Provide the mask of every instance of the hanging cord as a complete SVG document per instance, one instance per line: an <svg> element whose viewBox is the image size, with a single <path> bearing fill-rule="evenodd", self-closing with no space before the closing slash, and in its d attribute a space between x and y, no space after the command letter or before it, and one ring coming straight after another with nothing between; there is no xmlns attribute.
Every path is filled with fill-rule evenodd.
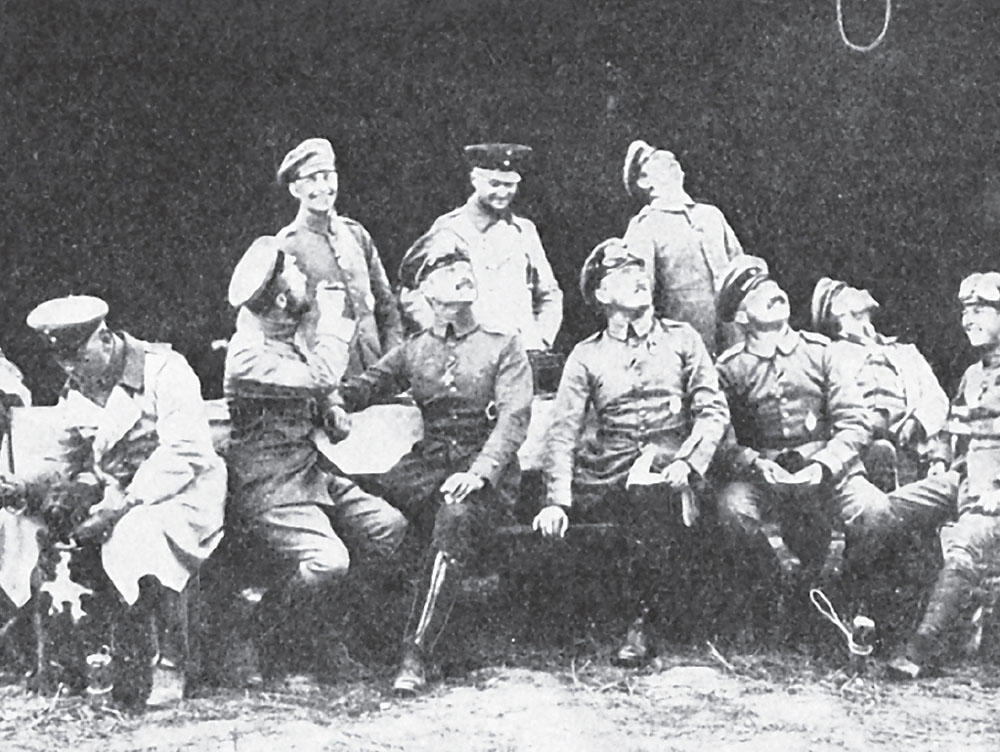
<svg viewBox="0 0 1000 752"><path fill-rule="evenodd" d="M853 631L842 621L826 595L819 588L812 588L809 594L813 604L821 614L842 632L847 641L848 648L851 654L859 656L868 656L873 652L874 646L861 644L855 641Z"/></svg>
<svg viewBox="0 0 1000 752"><path fill-rule="evenodd" d="M836 5L837 25L842 40L847 47L853 51L865 53L874 50L883 41L888 30L891 18L892 0L885 0L885 11L883 27L881 31L874 41L866 46L858 45L850 41L847 36L845 31L843 17L842 0L837 0Z"/></svg>

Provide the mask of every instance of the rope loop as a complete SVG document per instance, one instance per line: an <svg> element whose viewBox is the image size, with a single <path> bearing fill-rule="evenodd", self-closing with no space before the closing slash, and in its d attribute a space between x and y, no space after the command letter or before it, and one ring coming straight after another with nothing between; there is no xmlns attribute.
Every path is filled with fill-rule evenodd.
<svg viewBox="0 0 1000 752"><path fill-rule="evenodd" d="M854 43L848 39L844 26L842 5L844 0L836 0L836 11L838 30L844 44L850 49L857 52L867 53L873 50L881 44L885 37L888 30L891 18L892 4L892 0L885 0L885 10L883 26L881 31L875 39L869 45L859 45Z"/></svg>
<svg viewBox="0 0 1000 752"><path fill-rule="evenodd" d="M824 617L840 630L847 640L848 649L852 655L867 656L873 652L874 646L870 645L860 644L855 641L853 632L840 618L829 599L822 590L813 587L809 594L811 602Z"/></svg>

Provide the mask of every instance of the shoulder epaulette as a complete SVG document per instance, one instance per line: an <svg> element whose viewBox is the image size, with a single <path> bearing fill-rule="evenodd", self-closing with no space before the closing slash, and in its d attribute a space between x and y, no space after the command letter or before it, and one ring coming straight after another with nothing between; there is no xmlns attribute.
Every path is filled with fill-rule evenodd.
<svg viewBox="0 0 1000 752"><path fill-rule="evenodd" d="M745 351L745 342L739 342L727 348L727 349L716 358L716 363L722 363L731 360Z"/></svg>

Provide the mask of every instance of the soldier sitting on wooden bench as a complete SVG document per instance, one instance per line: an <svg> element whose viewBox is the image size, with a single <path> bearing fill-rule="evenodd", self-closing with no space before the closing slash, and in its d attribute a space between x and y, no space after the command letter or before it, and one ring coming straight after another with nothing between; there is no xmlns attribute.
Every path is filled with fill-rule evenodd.
<svg viewBox="0 0 1000 752"><path fill-rule="evenodd" d="M536 516L533 524L545 537L562 537L571 522L621 522L628 540L642 543L627 554L630 579L636 579L644 613L632 626L615 659L622 665L641 665L651 654L645 631L645 616L654 617L653 601L664 581L656 573L657 561L639 552L654 553L684 525L693 525L698 515L698 501L692 487L698 488L728 424L729 412L704 342L690 324L654 317L650 276L642 259L631 253L621 239L602 241L587 258L581 274L581 291L586 301L602 310L608 321L605 329L578 344L567 359L558 390L545 465L548 504ZM595 437L580 441L588 406L596 412L597 428ZM627 478L653 485L644 492L627 491ZM647 566L645 579L638 573Z"/></svg>

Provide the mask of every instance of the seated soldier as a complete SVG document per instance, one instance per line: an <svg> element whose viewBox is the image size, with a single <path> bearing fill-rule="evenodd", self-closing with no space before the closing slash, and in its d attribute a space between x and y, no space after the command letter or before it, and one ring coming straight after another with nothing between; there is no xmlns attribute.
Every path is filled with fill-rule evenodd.
<svg viewBox="0 0 1000 752"><path fill-rule="evenodd" d="M312 297L307 292L306 280L293 256L284 254L281 240L267 235L254 241L234 270L229 289L229 302L241 312L226 357L224 389L230 407L232 434L227 459L233 475L230 525L259 539L291 567L284 580L270 585L255 609L256 640L266 680L287 679L296 660L310 666L310 650L331 639L328 626L314 615L321 603L333 601L323 589L345 576L351 559L346 542L363 552L388 557L401 543L407 525L402 515L380 498L368 494L338 472L320 455L311 436L318 426L336 430L345 424L344 412L331 401L348 361L355 321L345 313L344 290L319 288ZM314 301L319 307L311 332L319 344L309 347L302 324Z"/></svg>
<svg viewBox="0 0 1000 752"><path fill-rule="evenodd" d="M962 325L970 344L981 352L981 360L967 368L951 406L946 427L934 450L928 477L898 489L889 498L903 530L923 526L932 530L939 526L944 561L917 630L902 653L889 662L890 673L898 678L918 678L933 670L943 657L950 631L968 606L974 606L974 592L981 588L983 574L995 574L1000 550L1000 430L1000 272L974 273L961 283L959 295L962 306Z"/></svg>
<svg viewBox="0 0 1000 752"><path fill-rule="evenodd" d="M693 481L703 478L728 424L728 409L703 340L689 324L654 317L651 279L642 259L632 254L621 239L614 238L600 243L588 257L581 272L581 290L585 301L601 310L607 318L607 328L577 344L569 356L557 391L554 420L547 437L548 451L546 460L547 504L536 516L533 524L545 537L563 536L572 522L617 522L626 527L625 537L646 542L645 549L660 547L648 545L670 539L683 524L693 525L698 509L690 491ZM650 618L656 615L655 603L663 585L651 561L635 559L628 553L627 567L638 580L638 567L649 566L644 581L627 584L638 591ZM650 653L643 617L635 622L615 659L624 665L640 665ZM646 493L626 492L626 481L639 459L652 455L650 474L659 471L656 484ZM596 437L580 443L588 405L596 412Z"/></svg>
<svg viewBox="0 0 1000 752"><path fill-rule="evenodd" d="M944 427L949 401L930 366L914 345L901 343L876 331L871 320L872 312L880 306L867 290L850 287L844 282L824 277L816 285L812 298L812 321L814 329L834 340L830 346L834 361L845 377L854 379L860 386L873 432L871 444L863 450L862 457L868 477L881 489L887 492L919 478L927 464L928 441Z"/></svg>
<svg viewBox="0 0 1000 752"><path fill-rule="evenodd" d="M724 445L722 455L732 476L720 491L720 519L726 528L766 550L769 543L782 569L793 580L807 584L819 575L826 559L832 528L844 528L846 562L854 578L862 577L892 520L886 496L866 478L858 453L869 443L869 429L859 389L836 369L826 336L790 329L788 296L769 275L765 261L748 255L734 259L724 278L717 304L721 320L736 322L746 338L718 358L719 377L729 403L735 442Z"/></svg>
<svg viewBox="0 0 1000 752"><path fill-rule="evenodd" d="M26 324L44 337L68 379L61 401L74 428L92 441L94 472L104 483L103 498L74 532L77 540L93 549L104 570L91 584L95 591L128 604L123 616L144 633L150 619L157 628L151 640L157 659L148 704L157 705L181 699L187 650L186 584L221 540L226 487L226 467L213 449L198 380L185 360L167 345L148 343L109 329L104 319L109 309L103 300L87 296L73 296L45 301L29 313ZM125 703L138 703L142 696L122 696L128 685L115 681L116 696ZM117 662L135 658L118 651ZM116 642L122 639L121 629L113 631Z"/></svg>
<svg viewBox="0 0 1000 752"><path fill-rule="evenodd" d="M396 693L412 696L425 686L425 654L442 634L462 565L468 564L479 548L488 522L509 511L518 495L519 473L516 452L526 435L531 412L532 384L530 365L519 337L481 326L471 310L477 295L477 285L468 254L457 234L445 229L427 232L407 251L400 265L400 278L410 289L419 289L435 313L430 327L406 340L365 373L346 381L341 391L345 405L352 412L409 389L422 414L425 437L378 481L385 497L406 514L421 542L428 537L435 554L429 587L415 632L407 636L402 666L393 684Z"/></svg>

